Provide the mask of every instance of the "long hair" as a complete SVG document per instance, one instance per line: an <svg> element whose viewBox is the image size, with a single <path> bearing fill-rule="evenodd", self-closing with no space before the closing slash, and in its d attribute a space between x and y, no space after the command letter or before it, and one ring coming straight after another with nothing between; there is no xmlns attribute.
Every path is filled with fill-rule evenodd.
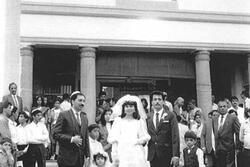
<svg viewBox="0 0 250 167"><path fill-rule="evenodd" d="M124 118L126 115L125 110L125 106L130 105L134 106L135 110L135 112L133 114L133 118L139 120L140 118L140 116L138 110L137 103L134 101L125 101L127 102L123 103L122 107L122 111L121 118Z"/></svg>
<svg viewBox="0 0 250 167"><path fill-rule="evenodd" d="M101 113L101 118L100 119L101 125L106 126L106 122L107 123L105 119L105 116L107 112L111 112L112 114L112 109L110 108L107 109L106 108L102 114Z"/></svg>

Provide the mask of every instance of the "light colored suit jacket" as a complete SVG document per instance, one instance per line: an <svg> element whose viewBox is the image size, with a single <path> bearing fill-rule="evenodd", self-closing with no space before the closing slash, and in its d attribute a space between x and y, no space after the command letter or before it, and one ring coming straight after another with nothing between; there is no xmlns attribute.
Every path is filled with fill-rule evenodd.
<svg viewBox="0 0 250 167"><path fill-rule="evenodd" d="M3 96L2 102L3 101L4 102L5 101L9 101L14 107L15 105L14 100L11 94L10 94ZM17 111L18 113L22 111L23 111L23 101L21 97L17 95L16 94L19 106L15 106L18 108Z"/></svg>

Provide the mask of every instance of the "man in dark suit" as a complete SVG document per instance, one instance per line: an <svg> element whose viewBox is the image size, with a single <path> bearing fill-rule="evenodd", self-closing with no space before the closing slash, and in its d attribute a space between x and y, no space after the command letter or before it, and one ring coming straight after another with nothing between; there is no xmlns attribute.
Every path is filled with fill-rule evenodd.
<svg viewBox="0 0 250 167"><path fill-rule="evenodd" d="M60 113L55 126L53 135L55 139L59 142L59 153L57 162L59 167L82 167L84 163L84 156L86 157L87 161L85 163L89 164L89 159L90 155L89 148L88 125L88 121L86 115L82 110L84 106L85 102L85 96L78 91L73 93L70 98L72 105L71 109L67 111L63 111Z"/></svg>
<svg viewBox="0 0 250 167"><path fill-rule="evenodd" d="M3 97L2 101L4 102L5 101L9 101L13 106L17 107L16 115L17 114L18 116L19 112L23 111L23 102L21 97L17 95L17 87L16 83L13 82L9 84L9 88L10 94L3 96Z"/></svg>
<svg viewBox="0 0 250 167"><path fill-rule="evenodd" d="M178 165L180 151L179 132L178 125L176 117L173 112L171 112L166 108L162 107L164 106L163 93L160 91L156 91L151 94L152 111L148 114L147 122L148 132L151 137L151 138L148 144L148 159L150 162L151 167L170 167L171 165L176 166Z"/></svg>
<svg viewBox="0 0 250 167"><path fill-rule="evenodd" d="M220 114L219 116L212 119L213 129L215 136L216 166L221 167L235 167L235 148L237 153L239 143L239 132L240 124L238 119L236 115L228 114L228 109L226 100L220 100L218 104L218 111ZM236 142L236 147L235 144L235 140Z"/></svg>

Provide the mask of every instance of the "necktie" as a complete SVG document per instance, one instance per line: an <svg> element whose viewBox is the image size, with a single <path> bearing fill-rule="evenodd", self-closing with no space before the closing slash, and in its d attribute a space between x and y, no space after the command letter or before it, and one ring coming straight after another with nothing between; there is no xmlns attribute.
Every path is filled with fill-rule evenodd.
<svg viewBox="0 0 250 167"><path fill-rule="evenodd" d="M223 121L224 115L221 115L220 124L219 129L221 129L223 125Z"/></svg>
<svg viewBox="0 0 250 167"><path fill-rule="evenodd" d="M157 111L156 116L156 128L158 128L159 124L159 113Z"/></svg>
<svg viewBox="0 0 250 167"><path fill-rule="evenodd" d="M79 125L81 125L80 116L80 112L76 112L77 117L77 121Z"/></svg>

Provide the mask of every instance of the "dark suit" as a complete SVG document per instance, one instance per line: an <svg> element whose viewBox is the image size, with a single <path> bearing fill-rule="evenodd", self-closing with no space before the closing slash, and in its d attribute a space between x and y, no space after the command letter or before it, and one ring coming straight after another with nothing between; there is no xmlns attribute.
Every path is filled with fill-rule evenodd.
<svg viewBox="0 0 250 167"><path fill-rule="evenodd" d="M147 121L148 132L151 137L151 138L148 144L148 159L150 162L152 167L166 167L170 166L171 158L174 157L179 157L180 146L179 137L179 133L178 124L175 116L173 112L169 112L168 110L164 109L162 113L162 115L166 115L164 118L160 117L160 122L158 128L155 128L153 121L154 113L153 111L150 112L148 116Z"/></svg>
<svg viewBox="0 0 250 167"><path fill-rule="evenodd" d="M23 111L23 102L21 97L17 95L16 94L19 106L15 106L17 107L17 111L18 113L22 111ZM15 105L14 100L12 96L12 94L10 94L2 97L4 98L2 100L3 102L6 101L10 102L14 107Z"/></svg>
<svg viewBox="0 0 250 167"><path fill-rule="evenodd" d="M89 150L89 146L88 129L87 131L88 125L88 121L85 113L82 112L80 115L81 121L81 126L79 126L72 109L71 109L67 111L63 111L60 113L55 126L53 130L53 134L54 138L58 141L59 145L59 153L57 162L58 162L59 167L82 167L84 163L84 156L89 157L90 155ZM76 135L82 136L81 137L83 141L82 146L78 147L73 143L71 143L71 138Z"/></svg>
<svg viewBox="0 0 250 167"><path fill-rule="evenodd" d="M207 167L213 167L214 165L214 160L215 160L213 147L212 146L212 132L213 134L212 125L212 119L208 118L208 119L203 125L203 127L201 137L201 148L205 148L205 152L204 153L207 159L207 162L206 163Z"/></svg>
<svg viewBox="0 0 250 167"><path fill-rule="evenodd" d="M223 125L222 128L218 129L218 117L213 118L213 128L215 136L215 140L216 158L217 159L216 163L218 167L234 167L235 165L235 150L234 133L236 137L236 147L240 146L239 145L239 132L240 124L238 119L237 116L229 114L228 113L225 119L224 117L225 120Z"/></svg>

